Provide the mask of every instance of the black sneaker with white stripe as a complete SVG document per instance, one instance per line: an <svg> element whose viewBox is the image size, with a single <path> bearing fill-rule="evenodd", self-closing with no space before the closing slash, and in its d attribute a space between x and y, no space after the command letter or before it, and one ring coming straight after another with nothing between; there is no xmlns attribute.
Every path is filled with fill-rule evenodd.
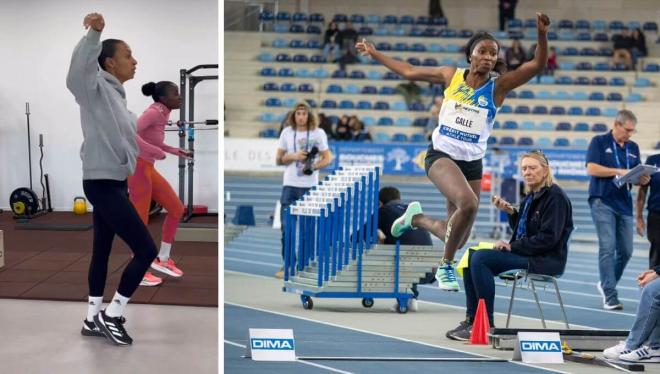
<svg viewBox="0 0 660 374"><path fill-rule="evenodd" d="M105 336L96 325L94 322L86 321L88 320L84 319L83 324L83 326L81 330L81 335L86 336L94 336L103 337Z"/></svg>
<svg viewBox="0 0 660 374"><path fill-rule="evenodd" d="M107 338L117 345L128 345L132 344L133 340L126 331L124 327L125 319L122 317L110 317L106 315L104 309L93 318L95 323Z"/></svg>

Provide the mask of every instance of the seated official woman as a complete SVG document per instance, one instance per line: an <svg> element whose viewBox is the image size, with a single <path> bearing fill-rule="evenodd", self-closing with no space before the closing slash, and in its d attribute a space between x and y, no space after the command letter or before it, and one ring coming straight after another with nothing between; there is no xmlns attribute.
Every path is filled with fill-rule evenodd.
<svg viewBox="0 0 660 374"><path fill-rule="evenodd" d="M533 151L523 155L520 161L521 173L524 179L525 196L518 210L498 196L493 196L492 201L496 207L507 213L510 225L514 234L509 242L499 240L492 250L479 250L470 254L469 263L463 274L466 299L466 319L455 329L447 332L446 337L456 340L468 340L469 338L479 299L483 298L486 304L489 321L493 327L493 308L495 293L494 277L503 272L515 269L526 269L531 273L555 276L563 273L567 258L567 242L573 229L572 208L570 201L562 189L554 183L551 170L546 156L541 151Z"/></svg>

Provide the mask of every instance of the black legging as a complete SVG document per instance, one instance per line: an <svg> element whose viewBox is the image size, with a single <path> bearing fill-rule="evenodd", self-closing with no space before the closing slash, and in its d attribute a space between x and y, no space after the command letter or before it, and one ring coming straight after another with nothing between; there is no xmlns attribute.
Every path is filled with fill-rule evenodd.
<svg viewBox="0 0 660 374"><path fill-rule="evenodd" d="M150 265L157 255L158 251L147 229L129 199L128 194L127 182L114 180L83 180L83 189L87 198L94 207L93 216L94 233L93 246L93 252L88 277L90 296L95 297L103 296L107 274L109 257L111 252L114 236L117 235L128 244L134 255L124 270L117 291L123 296L130 298L139 285Z"/></svg>

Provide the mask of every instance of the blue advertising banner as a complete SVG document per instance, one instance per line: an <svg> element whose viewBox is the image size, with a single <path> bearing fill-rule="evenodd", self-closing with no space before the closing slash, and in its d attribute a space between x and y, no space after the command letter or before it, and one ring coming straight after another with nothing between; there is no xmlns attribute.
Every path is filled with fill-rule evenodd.
<svg viewBox="0 0 660 374"><path fill-rule="evenodd" d="M428 144L396 143L367 143L345 142L332 142L329 147L335 156L333 163L328 169L333 170L342 166L367 164L380 166L384 174L391 175L416 176L425 176L424 159L428 148ZM589 180L586 171L586 150L570 149L542 149L548 159L556 179L571 180ZM499 147L494 150L489 148L484 159L484 170L500 170L505 178L518 174L518 164L520 156L531 149L530 148L512 147Z"/></svg>

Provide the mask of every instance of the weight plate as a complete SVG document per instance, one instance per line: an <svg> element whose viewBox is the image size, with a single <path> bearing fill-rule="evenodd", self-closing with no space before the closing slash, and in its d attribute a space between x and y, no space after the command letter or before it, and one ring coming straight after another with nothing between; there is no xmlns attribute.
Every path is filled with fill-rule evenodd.
<svg viewBox="0 0 660 374"><path fill-rule="evenodd" d="M33 191L28 188L18 188L11 193L10 198L10 206L15 215L21 216L22 215L31 215L37 212L38 208L38 197Z"/></svg>

